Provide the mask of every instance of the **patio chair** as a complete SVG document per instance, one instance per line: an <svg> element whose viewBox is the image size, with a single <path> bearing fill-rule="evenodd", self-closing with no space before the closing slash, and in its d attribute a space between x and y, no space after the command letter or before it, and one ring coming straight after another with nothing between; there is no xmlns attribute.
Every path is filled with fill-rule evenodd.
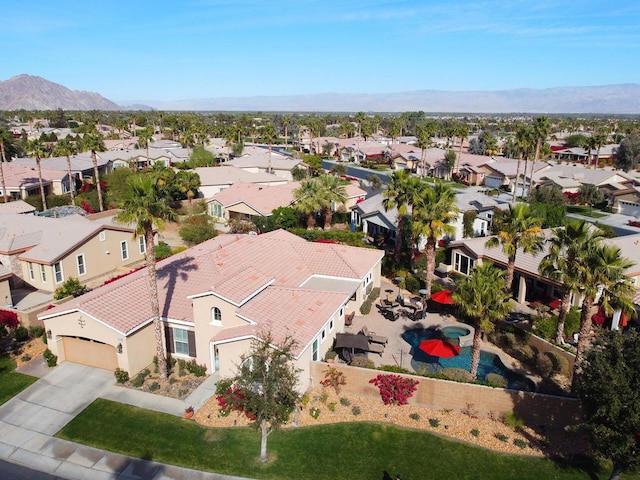
<svg viewBox="0 0 640 480"><path fill-rule="evenodd" d="M382 356L385 347L383 345L375 343L369 343L368 349L367 351L372 353L376 353Z"/></svg>
<svg viewBox="0 0 640 480"><path fill-rule="evenodd" d="M369 331L367 327L363 325L361 332L363 334L368 337L370 343L375 343L385 345L388 343L388 337L377 335L373 332Z"/></svg>
<svg viewBox="0 0 640 480"><path fill-rule="evenodd" d="M423 320L423 318L425 314L425 310L424 308L422 309L418 309L413 312L410 317L410 319L414 321L418 321Z"/></svg>

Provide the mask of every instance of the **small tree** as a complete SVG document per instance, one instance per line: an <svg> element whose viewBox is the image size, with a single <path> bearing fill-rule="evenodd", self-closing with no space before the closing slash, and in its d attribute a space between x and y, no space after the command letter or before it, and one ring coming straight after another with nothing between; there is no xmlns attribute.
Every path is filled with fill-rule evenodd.
<svg viewBox="0 0 640 480"><path fill-rule="evenodd" d="M73 295L75 296L83 294L86 290L86 285L82 285L78 279L73 277L69 277L63 284L54 291L54 299L57 300Z"/></svg>
<svg viewBox="0 0 640 480"><path fill-rule="evenodd" d="M243 412L252 422L252 426L261 431L261 450L260 457L262 461L267 461L267 436L288 420L299 399L299 394L296 389L299 371L292 362L293 350L296 346L296 342L292 337L288 336L278 343L269 331L261 334L252 343L252 347L249 353L241 356L241 363L235 376L230 380L231 386L217 397L220 404L227 408Z"/></svg>
<svg viewBox="0 0 640 480"><path fill-rule="evenodd" d="M581 425L586 431L593 450L596 454L609 460L614 464L610 479L619 479L623 472L637 469L640 464L640 391L637 387L640 383L640 335L633 333L623 335L618 331L603 331L596 339L593 346L586 355L586 364L577 392L582 404L585 420Z"/></svg>
<svg viewBox="0 0 640 480"><path fill-rule="evenodd" d="M179 231L179 234L182 239L190 245L195 245L215 237L217 232L211 218L207 215L194 215L185 219Z"/></svg>
<svg viewBox="0 0 640 480"><path fill-rule="evenodd" d="M580 202L586 204L590 207L590 214L592 213L592 209L594 205L601 203L604 199L602 192L596 186L592 184L585 183L580 185L578 193L578 197Z"/></svg>

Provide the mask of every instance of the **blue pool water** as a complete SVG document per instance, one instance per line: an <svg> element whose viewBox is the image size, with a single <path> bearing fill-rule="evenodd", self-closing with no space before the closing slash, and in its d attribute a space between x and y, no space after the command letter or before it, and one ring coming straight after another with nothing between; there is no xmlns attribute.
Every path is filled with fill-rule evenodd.
<svg viewBox="0 0 640 480"><path fill-rule="evenodd" d="M435 329L412 329L403 333L402 338L413 347L411 365L414 371L421 373L436 373L440 370L448 368L458 368L470 371L471 363L471 347L462 347L458 356L446 358L433 357L420 350L419 345L422 340L446 337L455 339L470 333L461 327L445 327L448 331L443 332ZM504 366L498 356L492 353L481 350L478 368L478 380L484 381L489 373L495 373L504 376L509 383L509 388L518 390L535 391L535 386L532 381Z"/></svg>

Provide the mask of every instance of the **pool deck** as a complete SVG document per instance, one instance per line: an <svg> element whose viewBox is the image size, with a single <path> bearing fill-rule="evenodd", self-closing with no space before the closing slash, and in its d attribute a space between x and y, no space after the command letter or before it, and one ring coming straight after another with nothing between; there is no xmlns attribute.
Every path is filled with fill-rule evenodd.
<svg viewBox="0 0 640 480"><path fill-rule="evenodd" d="M414 321L402 315L395 321L391 321L385 318L374 305L384 298L395 298L398 292L398 287L383 277L381 284L380 298L373 304L369 315L363 315L357 310L351 326L345 327L347 333L357 334L365 326L374 334L388 337L388 342L382 354L369 353L368 358L373 361L376 366L385 365L395 365L411 370L412 346L403 339L402 335L405 331L420 328L427 328L435 326L448 326L463 325L468 328L473 328L466 324L461 324L454 316L441 311L428 311L424 320ZM504 365L512 369L523 373L518 363L494 345L485 341L481 341L481 348L492 353L499 355ZM415 296L407 291L400 291L406 300Z"/></svg>

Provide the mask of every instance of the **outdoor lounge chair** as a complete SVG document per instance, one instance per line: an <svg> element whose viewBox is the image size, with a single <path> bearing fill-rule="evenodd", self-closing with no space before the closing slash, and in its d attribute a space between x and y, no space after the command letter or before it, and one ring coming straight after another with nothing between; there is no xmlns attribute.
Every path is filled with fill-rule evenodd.
<svg viewBox="0 0 640 480"><path fill-rule="evenodd" d="M384 350L384 345L369 342L368 349L366 350L367 352L378 353L381 357Z"/></svg>
<svg viewBox="0 0 640 480"><path fill-rule="evenodd" d="M369 331L367 327L363 325L361 332L363 334L367 337L368 337L370 343L375 343L379 344L386 345L388 341L388 337L377 335L373 332Z"/></svg>

